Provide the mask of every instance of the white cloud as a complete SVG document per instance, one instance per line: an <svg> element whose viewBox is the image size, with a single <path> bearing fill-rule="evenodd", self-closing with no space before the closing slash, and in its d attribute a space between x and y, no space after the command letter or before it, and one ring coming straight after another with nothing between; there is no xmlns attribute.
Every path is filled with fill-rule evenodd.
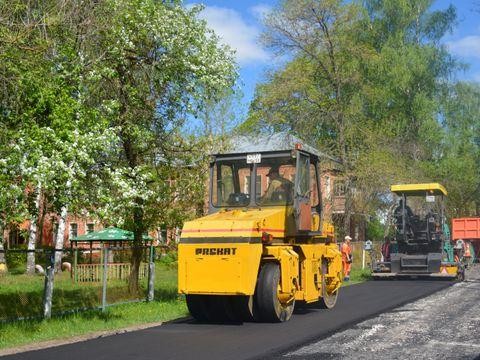
<svg viewBox="0 0 480 360"><path fill-rule="evenodd" d="M471 35L460 39L456 41L451 41L447 42L447 46L452 53L459 56L469 58L476 58L480 59L480 35Z"/></svg>
<svg viewBox="0 0 480 360"><path fill-rule="evenodd" d="M272 11L273 7L269 5L265 4L259 4L254 6L249 9L252 14L259 20L262 21L266 15Z"/></svg>
<svg viewBox="0 0 480 360"><path fill-rule="evenodd" d="M224 43L236 50L236 57L238 62L242 65L257 62L265 62L269 59L269 55L261 46L258 42L258 38L260 34L260 30L257 26L246 23L239 12L232 9L214 6L207 6L198 16L207 21L208 26L221 38Z"/></svg>

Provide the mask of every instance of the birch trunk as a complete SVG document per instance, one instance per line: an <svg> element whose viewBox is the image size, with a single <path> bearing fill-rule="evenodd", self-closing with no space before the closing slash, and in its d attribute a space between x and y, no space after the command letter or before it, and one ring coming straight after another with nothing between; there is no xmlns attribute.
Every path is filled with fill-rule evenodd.
<svg viewBox="0 0 480 360"><path fill-rule="evenodd" d="M37 239L37 226L39 210L41 195L41 186L39 185L37 189L37 193L35 201L35 214L31 217L29 231L29 236L27 250L28 248L27 257L27 266L26 270L27 274L35 274L35 251Z"/></svg>
<svg viewBox="0 0 480 360"><path fill-rule="evenodd" d="M61 267L62 257L63 253L62 252L64 245L64 236L68 209L65 204L61 209L60 217L58 223L58 231L56 235L55 247L55 251L54 262L55 272L61 271Z"/></svg>

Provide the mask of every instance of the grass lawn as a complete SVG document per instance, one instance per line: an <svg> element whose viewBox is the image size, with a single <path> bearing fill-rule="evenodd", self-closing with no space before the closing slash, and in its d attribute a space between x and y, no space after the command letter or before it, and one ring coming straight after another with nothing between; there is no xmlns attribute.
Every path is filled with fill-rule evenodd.
<svg viewBox="0 0 480 360"><path fill-rule="evenodd" d="M368 268L362 270L360 265L360 267L352 267L350 275L350 280L348 281L344 281L341 286L347 286L360 283L367 281L371 279L371 270Z"/></svg>
<svg viewBox="0 0 480 360"><path fill-rule="evenodd" d="M153 322L166 321L187 315L185 301L177 295L177 271L175 266L157 263L156 274L155 301L148 303L144 302L125 304L109 307L105 313L98 310L84 311L53 318L49 320L29 320L0 324L0 349L48 340L73 337L92 332L118 329L129 326ZM28 295L28 301L37 302L37 286L43 286L42 282L25 276L23 286L20 278L8 287L3 281L0 287L0 298L4 300L19 295L11 295L12 288L25 291ZM90 287L87 292L83 291L81 293L84 298L89 300L93 306L98 305L98 292L94 287ZM60 279L66 283L58 291L64 291L73 302L71 295L79 294L75 284L67 285L67 279ZM64 309L73 304L63 299ZM21 310L23 307L16 302L10 305ZM38 300L41 304L42 291ZM10 287L10 296L6 293ZM63 307L58 304L58 309Z"/></svg>

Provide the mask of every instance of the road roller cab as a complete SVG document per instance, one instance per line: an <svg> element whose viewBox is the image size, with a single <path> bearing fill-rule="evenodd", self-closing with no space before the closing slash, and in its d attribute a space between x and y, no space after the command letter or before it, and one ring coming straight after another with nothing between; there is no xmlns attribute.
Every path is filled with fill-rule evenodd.
<svg viewBox="0 0 480 360"><path fill-rule="evenodd" d="M258 139L255 143L239 139L231 152L214 155L210 167L209 215L184 224L179 245L179 292L185 294L189 310L196 319L204 321L239 321L246 320L269 321L285 321L290 318L296 301L309 302L321 301L322 306L329 308L334 306L342 279L341 256L333 239L333 226L322 220L319 166L322 160L335 161L289 135Z"/></svg>

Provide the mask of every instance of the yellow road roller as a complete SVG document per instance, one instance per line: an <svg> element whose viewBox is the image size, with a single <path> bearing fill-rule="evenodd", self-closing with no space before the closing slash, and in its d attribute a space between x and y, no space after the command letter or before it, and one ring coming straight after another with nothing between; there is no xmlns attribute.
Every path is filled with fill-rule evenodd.
<svg viewBox="0 0 480 360"><path fill-rule="evenodd" d="M178 292L185 295L188 308L193 318L203 322L229 322L246 321L279 322L289 321L296 303L316 303L325 308L334 308L342 281L342 268L341 255L334 240L333 226L322 219L322 201L320 181L320 165L326 156L293 136L281 135L258 139L254 142L245 138L238 138L231 151L212 156L210 168L209 212L207 216L185 223L178 248Z"/></svg>

